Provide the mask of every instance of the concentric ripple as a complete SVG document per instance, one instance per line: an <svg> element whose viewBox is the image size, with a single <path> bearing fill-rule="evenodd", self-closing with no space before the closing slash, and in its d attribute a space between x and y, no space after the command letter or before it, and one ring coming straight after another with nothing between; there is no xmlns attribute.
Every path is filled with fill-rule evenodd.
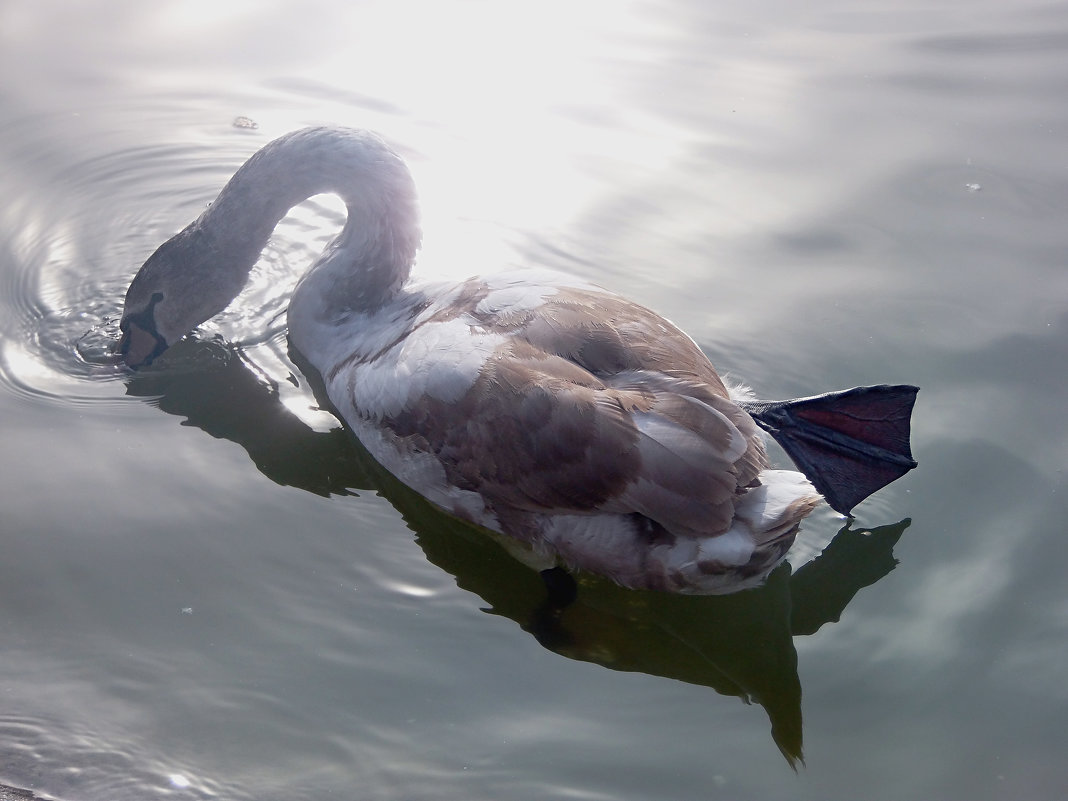
<svg viewBox="0 0 1068 801"><path fill-rule="evenodd" d="M97 404L119 408L130 402L119 385L130 375L116 352L125 289L139 267L156 247L200 214L240 163L261 144L258 137L222 131L217 142L108 149L113 143L80 142L76 152L68 145L20 137L17 129L5 131L8 162L34 164L33 181L16 174L12 179L26 182L11 195L19 199L0 209L0 387L28 403ZM319 197L301 205L280 224L243 293L229 308L201 328L198 338L233 343L252 360L262 351L267 368L259 365L271 380L285 379L292 370L278 355L285 352L285 313L295 280L343 224L344 208L336 199ZM181 369L181 361L196 357L197 350L187 350L167 362L166 369ZM53 166L49 171L38 169L43 162Z"/></svg>

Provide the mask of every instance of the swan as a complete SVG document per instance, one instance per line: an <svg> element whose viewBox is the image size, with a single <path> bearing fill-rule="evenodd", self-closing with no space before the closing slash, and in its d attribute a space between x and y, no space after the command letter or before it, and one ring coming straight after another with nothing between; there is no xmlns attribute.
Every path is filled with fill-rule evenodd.
<svg viewBox="0 0 1068 801"><path fill-rule="evenodd" d="M759 402L729 391L706 356L686 333L651 310L573 276L537 269L506 272L450 283L413 282L409 276L421 239L415 188L406 164L380 137L367 131L319 126L289 133L269 143L247 160L202 215L158 248L137 272L125 296L118 349L129 368L142 368L237 297L273 230L290 208L317 193L336 192L348 207L345 227L296 284L287 313L290 345L318 372L336 414L377 460L402 482L445 511L494 533L538 566L593 571L627 587L715 595L758 585L785 556L803 520L822 500L846 516L855 504L916 466L908 441L916 386L863 387L790 401ZM772 469L765 448L764 431L779 441L801 471Z"/></svg>

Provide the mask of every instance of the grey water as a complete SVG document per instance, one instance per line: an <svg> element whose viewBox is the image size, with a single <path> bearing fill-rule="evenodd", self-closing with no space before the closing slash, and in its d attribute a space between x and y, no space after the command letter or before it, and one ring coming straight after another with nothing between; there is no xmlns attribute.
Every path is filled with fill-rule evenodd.
<svg viewBox="0 0 1068 801"><path fill-rule="evenodd" d="M1063 412L1068 395L1068 5L1037 2L653 2L503 4L448 2L257 4L38 1L0 5L0 782L67 800L185 799L1041 799L1058 797L1067 782L1068 646L1068 442ZM790 557L762 589L714 599L626 591L587 576L563 613L547 608L539 578L494 542L433 510L378 468L325 411L287 347L283 315L294 280L344 221L336 200L314 197L282 222L239 300L176 350L167 368L131 375L112 356L125 285L156 246L200 213L243 160L277 134L320 122L376 129L411 163L422 199L426 243L416 272L457 278L502 267L548 266L586 277L658 310L689 332L720 369L772 399L880 382L919 384L912 445L920 467L857 508L852 523L823 508L808 520Z"/></svg>

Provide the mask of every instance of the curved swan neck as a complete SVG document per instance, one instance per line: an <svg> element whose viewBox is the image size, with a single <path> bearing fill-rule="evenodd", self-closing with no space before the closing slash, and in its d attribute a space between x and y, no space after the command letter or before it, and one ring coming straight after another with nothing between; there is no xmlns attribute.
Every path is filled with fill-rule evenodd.
<svg viewBox="0 0 1068 801"><path fill-rule="evenodd" d="M348 215L345 227L314 269L330 271L329 289L338 306L368 306L383 302L407 280L421 239L414 185L406 165L387 145L371 133L349 129L309 128L286 135L264 146L237 171L214 202L194 224L200 233L209 238L224 264L247 275L278 223L292 207L318 193L337 193L347 205Z"/></svg>

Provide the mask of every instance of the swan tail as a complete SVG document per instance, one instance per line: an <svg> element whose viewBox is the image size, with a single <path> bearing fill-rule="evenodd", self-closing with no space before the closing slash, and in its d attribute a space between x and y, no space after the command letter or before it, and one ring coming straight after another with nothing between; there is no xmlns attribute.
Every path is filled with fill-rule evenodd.
<svg viewBox="0 0 1068 801"><path fill-rule="evenodd" d="M834 509L842 514L851 515L852 507L917 466L910 449L910 420L918 388L910 385L879 385L862 387L805 398L774 402L744 401L740 404L763 430L773 437Z"/></svg>

